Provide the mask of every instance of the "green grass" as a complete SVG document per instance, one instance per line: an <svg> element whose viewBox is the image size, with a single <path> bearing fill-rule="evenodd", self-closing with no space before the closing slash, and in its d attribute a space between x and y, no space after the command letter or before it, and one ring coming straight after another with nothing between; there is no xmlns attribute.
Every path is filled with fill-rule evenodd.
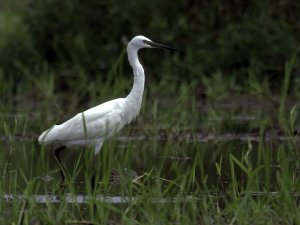
<svg viewBox="0 0 300 225"><path fill-rule="evenodd" d="M1 224L162 224L299 224L300 213L298 204L299 182L299 159L297 138L293 132L299 125L297 118L297 104L290 110L284 107L285 113L279 117L265 88L249 74L249 78L252 82L248 88L236 85L234 78L227 80L219 73L191 83L179 83L163 79L159 82L148 80L142 110L135 123L122 130L119 136L143 136L146 140L119 141L115 139L105 142L98 161L97 178L98 183L94 191L89 184L92 173L93 149L83 149L65 151L62 155L64 170L68 177L64 191L60 189L59 171L53 156L53 149L40 147L36 142L39 133L54 123L62 122L79 111L109 99L126 95L131 84L131 74L121 75L118 67L112 70L110 79L104 82L100 76L92 79L79 67L74 74L56 74L44 65L33 74L22 68L26 82L20 83L14 95L11 81L6 81L7 96L3 98L0 117L1 143L0 159L1 173L0 194L25 195L24 199L15 199L9 202L0 201ZM61 203L38 204L30 197L37 194L54 194L62 197ZM114 204L97 201L93 198L99 194L105 196L125 196L133 199L125 204ZM68 193L90 196L89 204L67 203L63 198ZM235 140L227 138L218 141L218 135L239 133L249 134L249 139ZM197 94L198 83L203 83L208 95L202 99ZM280 143L276 134L280 124L288 140ZM111 172L117 172L121 178L115 183L110 182ZM68 87L64 90L60 89L59 85L70 82L74 88ZM282 104L283 96L272 96L273 101ZM235 119L242 115L251 115L250 120ZM216 135L209 141L200 141L208 135ZM153 200L167 200L171 198L178 200L162 203ZM137 173L138 178L133 179L131 172ZM250 139L254 135L258 136L256 141ZM287 121L286 126L282 126L282 121ZM52 180L46 181L47 175ZM288 97L285 90L284 99ZM266 142L266 137L272 138Z"/></svg>

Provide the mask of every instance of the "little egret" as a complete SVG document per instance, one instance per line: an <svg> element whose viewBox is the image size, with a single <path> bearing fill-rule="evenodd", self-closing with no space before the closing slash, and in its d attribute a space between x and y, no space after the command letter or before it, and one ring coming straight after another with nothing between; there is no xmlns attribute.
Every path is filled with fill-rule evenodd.
<svg viewBox="0 0 300 225"><path fill-rule="evenodd" d="M134 81L132 89L127 97L115 99L104 103L80 113L60 125L55 125L41 134L38 139L38 142L43 145L54 144L59 147L55 151L55 156L58 160L62 179L65 179L61 169L59 153L67 147L81 146L94 147L94 152L95 156L99 154L104 140L110 138L120 130L125 125L134 120L140 111L144 89L145 76L143 68L138 59L138 51L143 48L162 48L170 50L176 50L172 47L156 43L145 37L140 35L135 37L128 43L127 48L128 59L133 71L134 77Z"/></svg>

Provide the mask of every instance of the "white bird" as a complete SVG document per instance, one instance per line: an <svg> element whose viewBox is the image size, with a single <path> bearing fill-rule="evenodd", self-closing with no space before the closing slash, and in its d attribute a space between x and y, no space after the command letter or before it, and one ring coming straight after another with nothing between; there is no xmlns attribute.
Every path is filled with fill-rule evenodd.
<svg viewBox="0 0 300 225"><path fill-rule="evenodd" d="M134 77L134 81L132 89L126 98L120 98L109 101L79 113L72 118L59 125L55 125L41 134L38 139L39 143L44 145L53 144L60 146L55 153L60 163L59 157L59 153L66 147L81 146L94 147L94 151L95 157L100 151L104 140L112 137L125 125L134 120L140 111L143 96L145 77L144 70L138 59L138 51L143 48L163 48L171 50L175 50L174 48L154 42L143 36L136 36L128 43L127 48L128 59L133 71Z"/></svg>

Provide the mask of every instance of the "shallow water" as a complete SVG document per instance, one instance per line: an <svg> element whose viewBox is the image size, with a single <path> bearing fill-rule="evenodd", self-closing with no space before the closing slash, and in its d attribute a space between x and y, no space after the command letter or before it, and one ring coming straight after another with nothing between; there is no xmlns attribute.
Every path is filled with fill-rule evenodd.
<svg viewBox="0 0 300 225"><path fill-rule="evenodd" d="M196 106L200 113L189 120L195 120L184 125L173 127L168 124L159 123L152 127L151 121L153 114L144 115L144 119L149 117L150 122L146 121L133 125L111 140L105 142L97 161L99 179L98 183L100 196L95 200L113 204L123 204L129 200L140 201L139 187L144 190L154 190L156 183L160 183L159 191L163 192L167 190L167 197L149 197L150 201L159 202L187 201L187 199L195 201L201 197L200 193L204 190L213 198L227 198L235 179L239 189L244 190L249 178L248 174L259 168L258 172L257 184L248 195L259 196L275 196L279 193L278 182L276 177L280 169L280 160L283 151L286 156L290 167L295 168L295 151L300 142L300 138L296 129L288 135L270 122L272 117L278 116L269 112L274 111L272 104L250 98L242 98L235 101L231 100L214 103L200 104ZM58 196L56 192L60 177L59 170L51 147L42 148L36 141L38 135L27 136L19 133L12 135L0 135L0 173L2 180L1 190L5 200L24 199L23 193L30 186L34 191L30 198L38 203L58 203L62 200L69 203L75 203L86 204L90 197L87 193L87 184L91 175L91 166L93 159L93 150L81 148L72 150L67 150L62 153L63 165L73 187L72 194L68 194L70 187ZM128 193L129 179L136 187L132 193ZM170 111L171 106L162 103L160 111ZM233 155L245 168L240 168L236 162L232 167L232 159ZM13 125L15 117L8 116L8 121ZM296 168L292 175L297 177L300 173ZM180 190L183 198L174 198ZM38 118L38 114L33 113L33 121ZM231 168L235 169L233 177ZM39 130L36 127L28 130ZM203 126L199 129L196 124Z"/></svg>
<svg viewBox="0 0 300 225"><path fill-rule="evenodd" d="M166 187L172 182L177 182L184 176L194 173L194 182L201 184L205 179L205 185L213 187L220 184L225 191L232 179L230 173L230 154L241 160L248 151L249 153L248 159L254 168L263 163L261 158L269 157L268 161L270 168L271 177L275 176L278 169L276 158L279 148L288 151L289 141L293 138L294 144L299 143L299 137L288 137L281 134L267 134L260 136L248 133L240 134L205 134L201 133L195 134L183 132L179 136L174 134L159 134L154 136L144 135L120 136L105 143L99 158L99 186L104 182L109 182L111 187L110 194L117 197L126 183L126 179L131 179L138 183L144 183L144 176L151 171L158 171L149 177L152 183L157 177L165 183ZM33 138L17 136L13 145L8 137L1 136L1 174L4 185L4 193L15 192L19 193L28 186L28 180L37 180L41 183L38 192L42 197L47 185L50 186L59 181L59 171L51 148L42 149ZM74 171L74 164L78 163L79 167L73 183L76 188L76 193L80 196L85 194L86 186L86 172L90 170L92 159L92 151L84 149L77 149L62 152L62 160L66 170L71 175ZM238 180L242 185L247 179L243 171L238 168L235 173ZM190 184L189 190L185 190L186 194L197 191L198 187ZM217 163L222 164L222 174L218 174L216 167ZM104 178L108 174L110 178Z"/></svg>
<svg viewBox="0 0 300 225"><path fill-rule="evenodd" d="M94 196L96 197L84 195L72 195L70 192L62 196L60 195L33 195L29 196L21 195L5 194L0 197L0 201L9 203L8 202L16 200L22 200L33 201L36 203L42 204L55 203L59 203L64 202L70 204L87 204L92 201L93 202L97 202L113 204L121 204L136 203L140 201L144 201L146 199L141 196L132 197L126 196L116 196L98 195ZM203 197L200 195L196 196L186 196L185 198L181 197L155 198L147 198L147 201L151 203L160 203L158 204L167 203L180 203L200 201L200 199ZM246 193L243 195L254 196L272 196L274 197L279 196L283 193L277 192L269 192L263 191L265 192L256 192ZM226 194L219 192L221 193L210 193L209 197L217 199L220 198L227 198ZM288 194L296 198L300 197L298 192L291 192ZM243 194L241 192L241 197Z"/></svg>
<svg viewBox="0 0 300 225"><path fill-rule="evenodd" d="M5 194L0 197L0 201L8 202L16 200L28 200L33 201L37 203L43 204L54 203L59 203L63 202L71 204L87 204L92 201L103 202L101 203L117 204L121 204L134 203L145 200L143 197L114 196L110 196L98 195L94 197L90 196L82 195L77 195L67 194L63 196L59 195L31 195L29 198L23 195L19 195ZM189 196L190 197L182 198L148 198L147 201L153 203L159 203L190 202L199 200L195 197Z"/></svg>

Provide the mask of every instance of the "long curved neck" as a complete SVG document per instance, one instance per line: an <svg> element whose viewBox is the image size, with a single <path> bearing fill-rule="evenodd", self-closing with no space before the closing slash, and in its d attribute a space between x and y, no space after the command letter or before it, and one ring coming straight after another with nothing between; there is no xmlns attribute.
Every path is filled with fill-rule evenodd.
<svg viewBox="0 0 300 225"><path fill-rule="evenodd" d="M143 95L144 90L145 76L143 68L138 59L138 49L137 49L132 46L128 45L127 50L128 55L128 59L133 71L134 77L134 81L132 90L126 98L126 100L130 106L132 113L131 119L135 119L133 118L139 113L141 106Z"/></svg>

